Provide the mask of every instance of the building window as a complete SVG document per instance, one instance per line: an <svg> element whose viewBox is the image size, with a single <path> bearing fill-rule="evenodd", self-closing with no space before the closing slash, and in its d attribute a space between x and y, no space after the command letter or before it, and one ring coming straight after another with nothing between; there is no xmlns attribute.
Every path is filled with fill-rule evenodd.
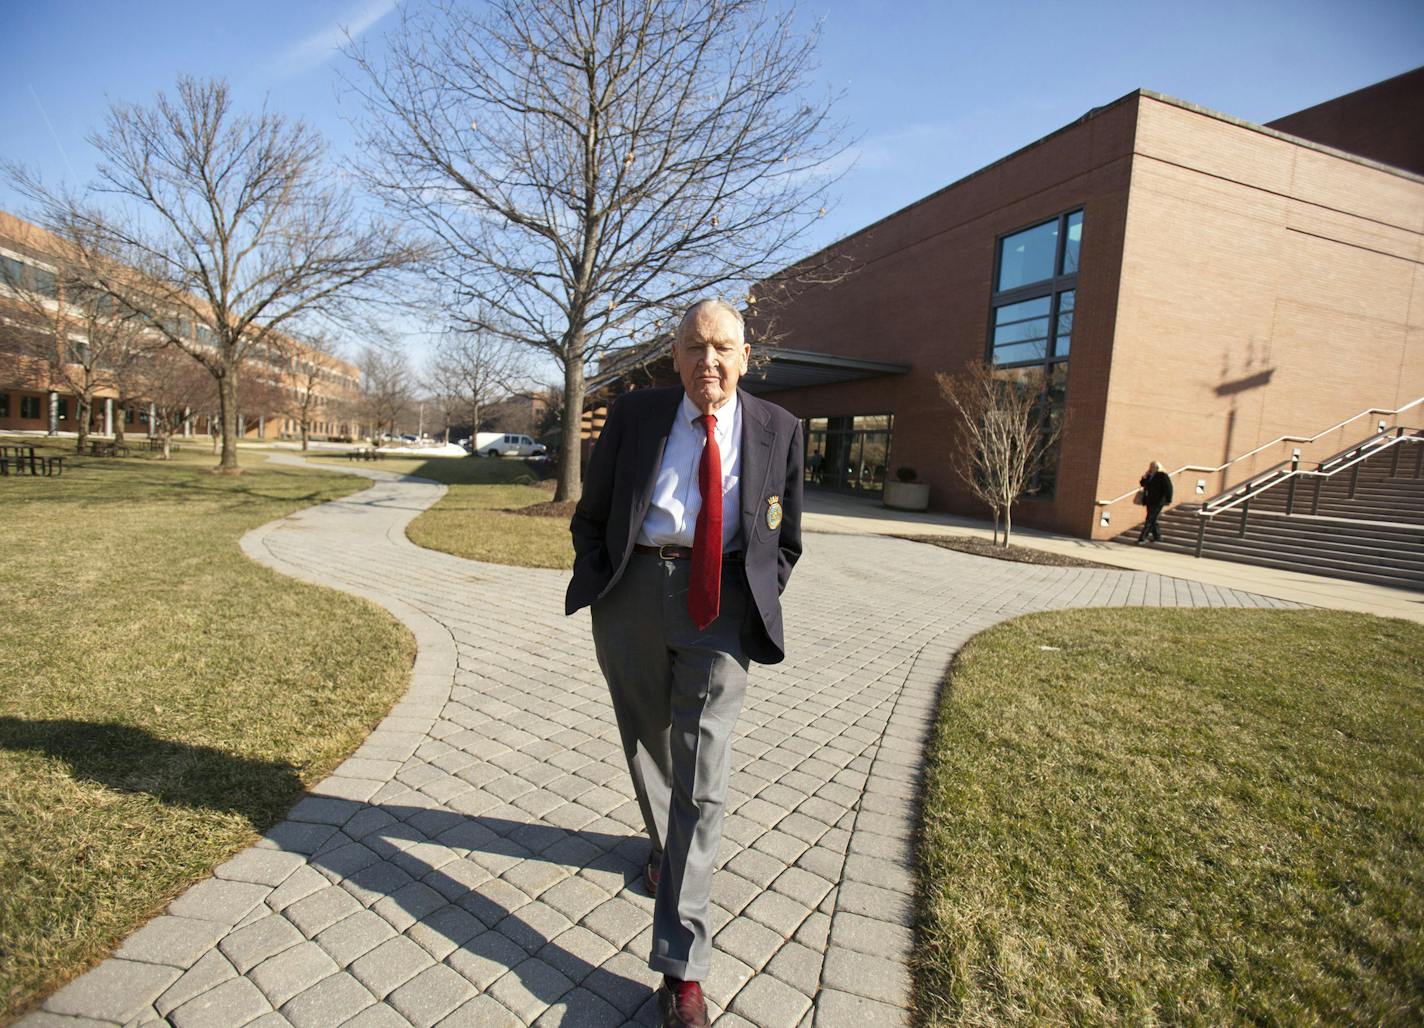
<svg viewBox="0 0 1424 1028"><path fill-rule="evenodd" d="M1071 350L1084 211L1075 210L1006 236L998 242L989 333L988 355L999 376L1039 390L1051 424L1061 427L1066 401L1067 365ZM1058 462L1058 446L1054 447L1034 485L1034 496L1052 497Z"/></svg>
<svg viewBox="0 0 1424 1028"><path fill-rule="evenodd" d="M0 393L0 418L8 418L10 415L10 398L8 393Z"/></svg>
<svg viewBox="0 0 1424 1028"><path fill-rule="evenodd" d="M36 396L22 396L20 403L20 415L22 419L37 420L42 419L42 411L41 398Z"/></svg>
<svg viewBox="0 0 1424 1028"><path fill-rule="evenodd" d="M883 490L890 454L893 420L890 414L811 418L803 423L806 450L803 466L808 484L865 495L879 495Z"/></svg>
<svg viewBox="0 0 1424 1028"><path fill-rule="evenodd" d="M57 297L57 287L54 273L44 268L29 264L8 256L0 255L0 282L17 291L34 292L52 298Z"/></svg>
<svg viewBox="0 0 1424 1028"><path fill-rule="evenodd" d="M994 365L1007 366L1066 360L1070 350L1080 250L1083 213L1080 209L1004 237L999 242L995 278L995 290L991 302L990 357Z"/></svg>
<svg viewBox="0 0 1424 1028"><path fill-rule="evenodd" d="M57 419L62 422L68 419L68 400L62 397L57 399L56 403Z"/></svg>

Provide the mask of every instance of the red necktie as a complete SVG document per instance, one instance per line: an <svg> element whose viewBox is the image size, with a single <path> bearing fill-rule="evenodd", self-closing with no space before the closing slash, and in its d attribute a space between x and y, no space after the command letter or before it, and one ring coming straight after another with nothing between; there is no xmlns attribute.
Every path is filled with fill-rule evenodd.
<svg viewBox="0 0 1424 1028"><path fill-rule="evenodd" d="M717 618L719 610L723 536L722 527L722 479L720 453L715 437L716 417L709 414L700 418L706 432L706 443L699 463L699 485L702 501L695 528L690 574L688 608L692 620L699 630L704 629Z"/></svg>

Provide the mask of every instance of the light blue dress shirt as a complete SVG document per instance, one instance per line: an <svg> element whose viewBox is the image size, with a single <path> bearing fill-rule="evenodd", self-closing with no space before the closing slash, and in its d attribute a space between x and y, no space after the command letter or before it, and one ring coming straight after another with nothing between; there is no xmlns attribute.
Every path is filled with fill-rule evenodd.
<svg viewBox="0 0 1424 1028"><path fill-rule="evenodd" d="M696 421L702 414L684 394L665 447L649 508L643 520L637 540L638 544L692 546L697 518L702 505L698 479L698 471L705 440L705 429ZM713 413L717 420L715 431L722 469L723 553L741 549L739 477L741 426L741 409L735 391L725 404Z"/></svg>

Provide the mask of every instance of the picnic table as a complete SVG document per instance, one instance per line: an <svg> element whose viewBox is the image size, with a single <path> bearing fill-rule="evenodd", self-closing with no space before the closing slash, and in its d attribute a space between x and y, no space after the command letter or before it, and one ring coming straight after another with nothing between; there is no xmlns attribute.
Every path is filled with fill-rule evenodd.
<svg viewBox="0 0 1424 1028"><path fill-rule="evenodd" d="M384 452L377 448L366 448L347 451L346 455L348 460L384 460Z"/></svg>
<svg viewBox="0 0 1424 1028"><path fill-rule="evenodd" d="M89 440L90 455L96 457L128 457L129 450L127 446L120 445L115 440Z"/></svg>
<svg viewBox="0 0 1424 1028"><path fill-rule="evenodd" d="M32 445L0 445L0 475L8 476L12 472L17 475L23 475L27 469L31 475L57 476L63 473L63 456L49 456L36 453L36 448Z"/></svg>

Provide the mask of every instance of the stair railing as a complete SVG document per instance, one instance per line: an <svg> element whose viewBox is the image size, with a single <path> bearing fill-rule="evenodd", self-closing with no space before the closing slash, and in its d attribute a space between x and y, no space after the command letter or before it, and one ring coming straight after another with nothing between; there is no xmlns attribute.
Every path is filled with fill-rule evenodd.
<svg viewBox="0 0 1424 1028"><path fill-rule="evenodd" d="M1189 471L1208 474L1222 473L1242 461L1247 460L1266 450L1284 443L1294 443L1308 445L1365 417L1376 416L1397 417L1424 404L1424 395L1396 409L1368 408L1311 436L1283 435L1214 467L1191 464L1185 465L1168 473L1173 480L1181 473ZM1107 508L1128 500L1136 494L1137 486L1117 496L1110 499L1099 499L1094 502L1102 517L1107 517ZM1381 431L1387 431L1382 424ZM1282 465L1275 465L1272 470Z"/></svg>
<svg viewBox="0 0 1424 1028"><path fill-rule="evenodd" d="M1354 498L1358 484L1359 468L1365 461L1387 450L1392 450L1391 476L1397 476L1400 454L1404 445L1416 445L1414 478L1424 476L1424 433L1404 426L1398 426L1379 433L1339 454L1318 463L1316 469L1302 469L1298 449L1289 460L1278 464L1234 488L1204 503L1194 513L1198 519L1194 556L1200 558L1203 553L1206 529L1210 520L1231 509L1241 508L1237 537L1245 536L1251 499L1286 482L1286 516L1294 514L1297 482L1309 478L1314 483L1309 515L1317 516L1322 485L1327 480L1346 471L1351 473L1348 496Z"/></svg>

